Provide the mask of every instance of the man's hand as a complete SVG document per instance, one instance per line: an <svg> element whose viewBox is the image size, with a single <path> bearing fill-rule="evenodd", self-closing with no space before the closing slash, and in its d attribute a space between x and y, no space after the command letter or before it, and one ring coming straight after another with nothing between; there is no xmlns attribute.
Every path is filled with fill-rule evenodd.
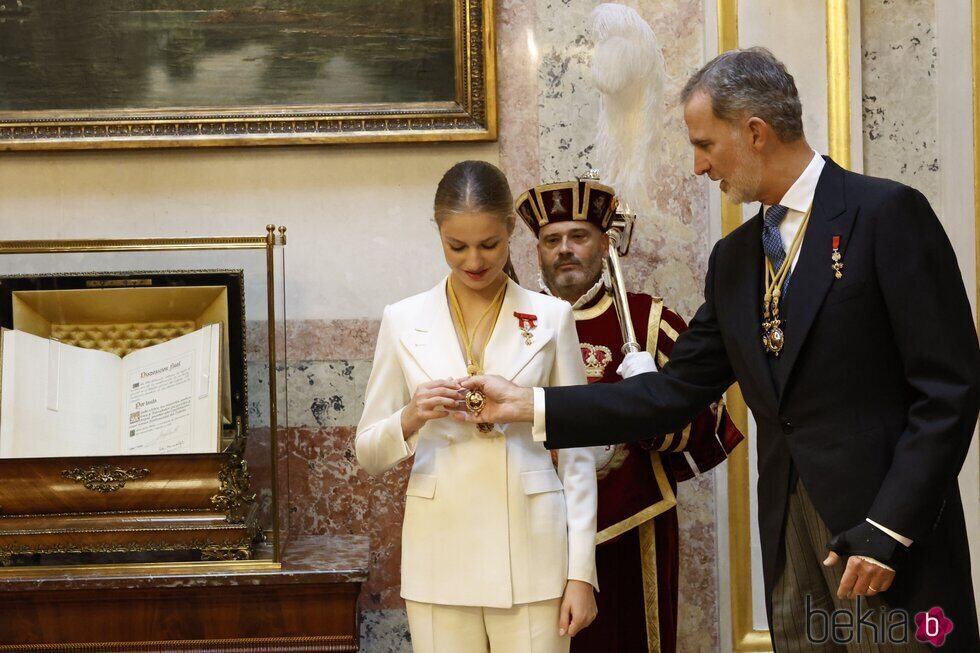
<svg viewBox="0 0 980 653"><path fill-rule="evenodd" d="M623 361L619 366L616 371L622 378L629 378L645 372L657 372L657 366L653 356L650 352L642 351L640 352L633 352L626 354Z"/></svg>
<svg viewBox="0 0 980 653"><path fill-rule="evenodd" d="M864 521L856 526L833 536L827 546L829 553L823 564L827 567L837 565L843 557L847 557L847 563L838 591L838 598L853 598L857 596L871 596L889 589L895 577L895 570L909 557L909 548L868 521Z"/></svg>
<svg viewBox="0 0 980 653"><path fill-rule="evenodd" d="M560 611L559 636L573 636L592 623L598 612L592 585L579 580L568 580L563 594Z"/></svg>
<svg viewBox="0 0 980 653"><path fill-rule="evenodd" d="M464 391L482 391L485 397L484 407L477 415L462 411L453 414L456 419L473 423L494 423L533 422L533 389L518 386L500 376L490 375L481 375L458 380Z"/></svg>
<svg viewBox="0 0 980 653"><path fill-rule="evenodd" d="M845 598L852 599L858 596L869 597L888 590L891 586L896 575L895 571L861 556L850 556L849 558L836 595L841 599ZM831 550L823 563L826 567L832 567L840 563L841 557Z"/></svg>

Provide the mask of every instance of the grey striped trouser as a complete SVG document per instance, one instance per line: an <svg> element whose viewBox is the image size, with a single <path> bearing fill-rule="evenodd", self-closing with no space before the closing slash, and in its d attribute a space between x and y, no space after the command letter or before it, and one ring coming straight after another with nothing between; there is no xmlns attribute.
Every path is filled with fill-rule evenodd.
<svg viewBox="0 0 980 653"><path fill-rule="evenodd" d="M854 599L838 599L836 594L845 566L845 559L829 569L821 564L827 555L826 545L831 535L805 491L801 481L797 483L796 490L789 495L784 538L785 565L772 593L772 633L776 653L920 653L931 649L915 640L915 623L909 614L906 629L898 626L901 616L889 611L886 601L879 595Z"/></svg>

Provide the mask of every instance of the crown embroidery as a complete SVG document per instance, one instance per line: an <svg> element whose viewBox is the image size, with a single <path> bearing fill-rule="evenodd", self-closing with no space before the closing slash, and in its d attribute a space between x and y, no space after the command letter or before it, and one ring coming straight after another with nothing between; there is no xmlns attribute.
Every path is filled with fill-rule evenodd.
<svg viewBox="0 0 980 653"><path fill-rule="evenodd" d="M605 369L612 360L613 356L611 350L607 347L600 345L594 345L587 343L580 343L581 351L586 370L586 374L591 383L593 379L597 380L603 377Z"/></svg>

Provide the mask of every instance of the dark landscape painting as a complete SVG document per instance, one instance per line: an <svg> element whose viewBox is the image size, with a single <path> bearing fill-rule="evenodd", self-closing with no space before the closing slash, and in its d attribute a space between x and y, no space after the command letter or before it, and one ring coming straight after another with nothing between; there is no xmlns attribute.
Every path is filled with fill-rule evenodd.
<svg viewBox="0 0 980 653"><path fill-rule="evenodd" d="M455 94L453 0L0 0L0 114L11 118L16 112L217 109L453 101Z"/></svg>

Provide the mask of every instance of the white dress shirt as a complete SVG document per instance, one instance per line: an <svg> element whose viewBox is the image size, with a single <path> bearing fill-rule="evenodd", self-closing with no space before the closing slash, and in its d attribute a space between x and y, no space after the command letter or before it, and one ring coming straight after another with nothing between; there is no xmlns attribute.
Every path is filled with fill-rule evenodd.
<svg viewBox="0 0 980 653"><path fill-rule="evenodd" d="M783 244L784 251L788 251L802 224L806 214L812 205L820 175L826 162L819 154L814 153L813 157L803 172L791 186L778 203L789 210L780 224L779 229ZM790 266L790 274L796 266L802 246L802 242ZM763 205L763 216L771 205Z"/></svg>

